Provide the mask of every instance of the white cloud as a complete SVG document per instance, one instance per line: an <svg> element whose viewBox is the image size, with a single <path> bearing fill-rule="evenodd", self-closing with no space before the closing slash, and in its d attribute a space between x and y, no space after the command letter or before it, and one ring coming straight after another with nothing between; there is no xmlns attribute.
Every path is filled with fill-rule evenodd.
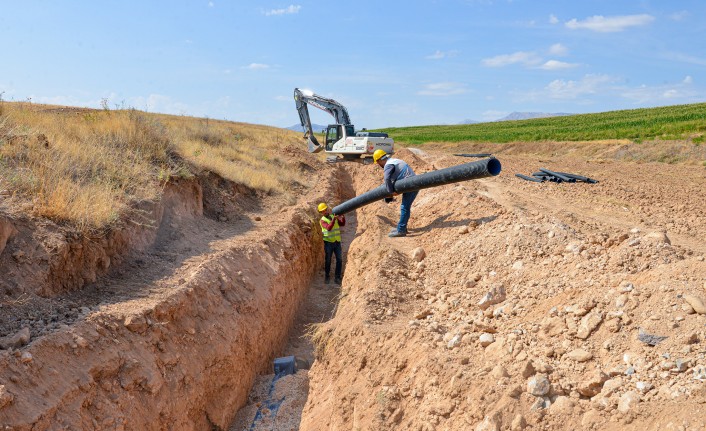
<svg viewBox="0 0 706 431"><path fill-rule="evenodd" d="M434 53L425 57L426 59L435 60L452 57L456 56L457 52L457 51L454 50L450 51L443 52L445 51L436 50Z"/></svg>
<svg viewBox="0 0 706 431"><path fill-rule="evenodd" d="M644 85L634 88L621 89L620 96L631 100L637 104L647 104L652 105L660 103L689 103L703 100L703 95L698 95L690 85L692 83L685 80L679 83L651 86Z"/></svg>
<svg viewBox="0 0 706 431"><path fill-rule="evenodd" d="M683 79L682 83L685 84L689 85L693 83L693 78L691 76L687 76Z"/></svg>
<svg viewBox="0 0 706 431"><path fill-rule="evenodd" d="M557 17L553 14L550 14L549 19L549 23L552 24L557 24L559 21Z"/></svg>
<svg viewBox="0 0 706 431"><path fill-rule="evenodd" d="M295 14L299 12L302 6L300 5L291 5L286 8L280 9L272 9L263 13L267 16L270 16L290 14Z"/></svg>
<svg viewBox="0 0 706 431"><path fill-rule="evenodd" d="M596 93L602 88L608 84L614 82L614 78L607 75L591 75L585 75L580 81L568 80L555 80L551 82L545 87L548 97L555 99L575 99L582 96Z"/></svg>
<svg viewBox="0 0 706 431"><path fill-rule="evenodd" d="M245 69L255 70L259 70L268 69L270 66L266 64L256 63L252 63L247 66L241 67Z"/></svg>
<svg viewBox="0 0 706 431"><path fill-rule="evenodd" d="M541 62L541 58L537 56L534 52L520 52L522 51L511 54L501 55L485 59L482 60L482 64L488 67L501 67L518 63L527 66L532 66Z"/></svg>
<svg viewBox="0 0 706 431"><path fill-rule="evenodd" d="M593 16L581 21L573 19L565 23L566 27L573 30L580 29L586 29L598 32L619 32L631 27L646 25L654 21L655 17L645 14L631 15L607 17L599 15Z"/></svg>
<svg viewBox="0 0 706 431"><path fill-rule="evenodd" d="M671 19L675 21L680 21L686 18L690 15L689 12L685 11L681 11L673 13L668 17Z"/></svg>
<svg viewBox="0 0 706 431"><path fill-rule="evenodd" d="M560 61L554 60L549 60L537 68L547 70L560 70L572 68L579 65L576 63L568 63Z"/></svg>
<svg viewBox="0 0 706 431"><path fill-rule="evenodd" d="M549 49L549 54L559 56L564 56L568 54L568 48L562 44L561 43L557 43L552 45Z"/></svg>
<svg viewBox="0 0 706 431"><path fill-rule="evenodd" d="M469 92L468 91L465 84L458 83L454 82L443 82L439 83L434 83L425 85L424 89L418 91L417 95L432 96L448 96L461 94Z"/></svg>

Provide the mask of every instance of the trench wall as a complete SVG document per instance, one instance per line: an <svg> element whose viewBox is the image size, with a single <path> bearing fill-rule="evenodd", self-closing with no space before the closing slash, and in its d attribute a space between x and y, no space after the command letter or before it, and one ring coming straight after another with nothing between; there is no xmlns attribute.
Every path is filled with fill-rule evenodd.
<svg viewBox="0 0 706 431"><path fill-rule="evenodd" d="M214 253L187 277L177 280L169 293L140 300L138 309L134 304L114 304L72 325L34 341L22 350L0 352L0 427L17 430L90 429L134 430L193 429L226 429L237 411L244 403L257 373L266 372L285 341L296 311L314 274L322 262L322 248L314 204L337 193L339 185L335 179L319 191L301 199L299 203L276 215L279 222L253 236L254 240ZM188 205L196 218L201 215L203 207L174 198L169 205Z"/></svg>

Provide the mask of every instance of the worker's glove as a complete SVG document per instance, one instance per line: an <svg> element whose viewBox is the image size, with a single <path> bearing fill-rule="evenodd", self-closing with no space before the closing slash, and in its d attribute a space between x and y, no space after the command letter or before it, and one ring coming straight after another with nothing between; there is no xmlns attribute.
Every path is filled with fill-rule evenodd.
<svg viewBox="0 0 706 431"><path fill-rule="evenodd" d="M384 202L389 204L390 203L394 201L394 198L392 197L385 197L384 200Z"/></svg>

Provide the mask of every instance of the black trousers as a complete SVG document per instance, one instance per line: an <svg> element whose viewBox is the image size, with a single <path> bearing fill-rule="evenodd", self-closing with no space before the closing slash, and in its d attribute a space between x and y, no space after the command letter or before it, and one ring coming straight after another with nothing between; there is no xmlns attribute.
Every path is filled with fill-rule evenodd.
<svg viewBox="0 0 706 431"><path fill-rule="evenodd" d="M341 242L338 241L334 242L330 242L324 241L325 261L325 275L328 279L330 272L331 266L332 254L335 254L336 258L335 278L340 279L342 278L342 251Z"/></svg>

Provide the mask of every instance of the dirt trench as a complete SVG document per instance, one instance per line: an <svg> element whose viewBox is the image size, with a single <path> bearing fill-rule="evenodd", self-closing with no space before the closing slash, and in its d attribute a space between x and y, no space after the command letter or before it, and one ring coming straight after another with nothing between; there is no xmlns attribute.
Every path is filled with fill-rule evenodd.
<svg viewBox="0 0 706 431"><path fill-rule="evenodd" d="M300 197L293 205L211 176L205 176L165 192L165 196L152 212L151 223L125 242L141 246L123 249L108 241L98 243L104 254L116 253L107 265L85 251L70 260L38 239L43 230L30 228L34 221L11 219L12 230L3 228L4 258L11 252L13 278L3 278L14 286L14 298L2 301L0 345L0 429L25 430L81 429L143 430L180 429L227 429L239 408L243 406L256 376L267 372L285 344L296 312L323 260L316 204L339 195L342 182L333 178ZM69 286L45 275L61 273L60 262L73 274L93 270L92 276ZM329 178L336 167L326 166L305 154L299 156L323 178ZM31 278L43 282L33 290L21 282ZM45 238L61 237L60 229L54 229ZM21 271L35 265L35 271Z"/></svg>

